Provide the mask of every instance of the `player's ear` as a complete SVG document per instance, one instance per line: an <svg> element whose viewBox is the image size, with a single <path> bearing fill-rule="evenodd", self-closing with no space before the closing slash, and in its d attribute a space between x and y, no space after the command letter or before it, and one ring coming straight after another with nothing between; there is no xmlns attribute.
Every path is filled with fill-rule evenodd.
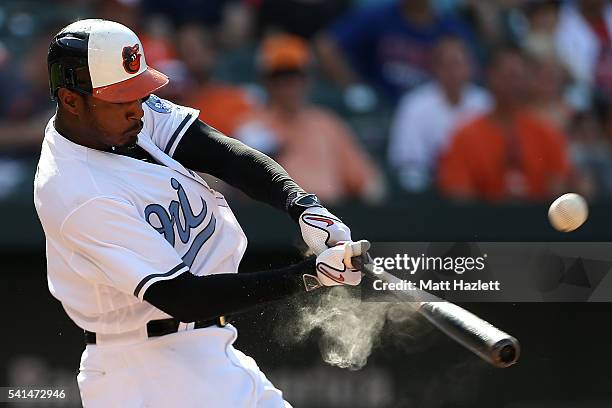
<svg viewBox="0 0 612 408"><path fill-rule="evenodd" d="M84 102L82 97L78 93L68 89L64 88L60 88L58 91L57 98L59 105L65 110L73 115L78 116L83 107L82 106Z"/></svg>

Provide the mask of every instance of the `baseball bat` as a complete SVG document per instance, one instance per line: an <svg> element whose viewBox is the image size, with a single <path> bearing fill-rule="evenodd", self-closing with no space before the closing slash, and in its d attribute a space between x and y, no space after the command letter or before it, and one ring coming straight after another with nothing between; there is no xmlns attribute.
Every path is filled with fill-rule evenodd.
<svg viewBox="0 0 612 408"><path fill-rule="evenodd" d="M439 298L425 291L419 290L392 291L397 296L414 303L417 311L436 327L450 337L483 359L496 367L505 368L517 363L520 352L520 346L516 338L500 330L489 323L468 311L456 305ZM388 283L398 283L402 280L387 272L375 273L369 257L370 256L350 258L354 267L371 276Z"/></svg>

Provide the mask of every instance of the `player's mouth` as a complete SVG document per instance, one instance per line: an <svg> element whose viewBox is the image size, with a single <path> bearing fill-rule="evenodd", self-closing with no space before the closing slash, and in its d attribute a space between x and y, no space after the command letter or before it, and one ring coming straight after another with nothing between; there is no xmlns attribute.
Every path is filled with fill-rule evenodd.
<svg viewBox="0 0 612 408"><path fill-rule="evenodd" d="M143 127L143 122L141 121L139 121L136 125L127 130L124 134L125 135L131 138L132 138L138 135L141 131Z"/></svg>

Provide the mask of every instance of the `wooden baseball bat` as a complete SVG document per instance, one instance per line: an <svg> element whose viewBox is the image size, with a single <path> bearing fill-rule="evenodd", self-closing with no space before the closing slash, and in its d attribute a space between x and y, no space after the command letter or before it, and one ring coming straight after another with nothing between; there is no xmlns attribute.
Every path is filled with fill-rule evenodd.
<svg viewBox="0 0 612 408"><path fill-rule="evenodd" d="M475 315L460 307L421 290L393 290L394 294L403 299L414 303L418 313L422 315L435 326L450 337L488 362L496 367L505 368L515 364L519 358L520 350L519 342L512 336L502 331ZM401 283L400 279L386 272L378 273L374 272L369 256L363 256L350 258L354 267L371 276L388 283Z"/></svg>

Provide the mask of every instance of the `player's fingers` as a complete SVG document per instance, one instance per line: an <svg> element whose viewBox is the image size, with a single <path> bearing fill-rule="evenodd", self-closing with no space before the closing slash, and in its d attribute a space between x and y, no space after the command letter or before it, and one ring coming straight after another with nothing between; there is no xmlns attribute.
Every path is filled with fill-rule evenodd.
<svg viewBox="0 0 612 408"><path fill-rule="evenodd" d="M365 240L359 240L361 241L353 242L349 243L348 248L349 246L350 255L351 257L356 256L358 256L368 251L369 250L371 245L369 241Z"/></svg>
<svg viewBox="0 0 612 408"><path fill-rule="evenodd" d="M347 243L349 244L345 246L344 259L344 263L348 268L355 269L352 262L351 258L360 256L368 251L371 245L369 241L365 240L359 240L361 241Z"/></svg>

